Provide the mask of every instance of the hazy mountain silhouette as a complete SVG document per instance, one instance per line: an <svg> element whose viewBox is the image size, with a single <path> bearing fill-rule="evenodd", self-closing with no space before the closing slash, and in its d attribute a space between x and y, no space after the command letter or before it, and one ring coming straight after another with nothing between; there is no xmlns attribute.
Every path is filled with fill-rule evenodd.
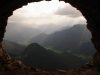
<svg viewBox="0 0 100 75"><path fill-rule="evenodd" d="M48 34L42 33L40 33L40 34L34 37L30 40L30 43L37 43L42 45L45 40L48 36Z"/></svg>
<svg viewBox="0 0 100 75"><path fill-rule="evenodd" d="M62 30L54 33L50 35L45 39L44 43L42 43L45 47L52 48L59 51L66 51L64 52L68 51L74 53L74 52L78 54L79 53L85 54L86 52L86 55L88 51L88 55L92 55L95 51L95 49L93 45L92 44L90 38L91 40L91 35L89 31L87 29L85 25L76 25L72 27L71 28Z"/></svg>
<svg viewBox="0 0 100 75"><path fill-rule="evenodd" d="M6 51L12 56L17 56L21 54L25 49L26 47L23 45L21 45L17 43L6 40L4 40L4 43Z"/></svg>
<svg viewBox="0 0 100 75"><path fill-rule="evenodd" d="M83 54L87 56L88 55L92 55L96 52L94 47L92 43L90 42L87 42L83 43L77 51L74 51L79 54Z"/></svg>
<svg viewBox="0 0 100 75"><path fill-rule="evenodd" d="M43 47L36 43L33 43L29 45L25 50L22 56L22 61L24 61L27 65L37 67L43 69L53 69L51 70L56 69L66 69L73 68L77 68L83 65L86 61L81 59L81 58L75 56L66 52L67 53L63 52L65 53L58 53L54 52L51 50L49 50Z"/></svg>
<svg viewBox="0 0 100 75"><path fill-rule="evenodd" d="M34 37L39 34L42 33L40 30L33 28L27 27L23 25L8 25L7 28L7 32L5 34L5 38L4 39L18 43L23 45L27 45L29 41L32 37Z"/></svg>

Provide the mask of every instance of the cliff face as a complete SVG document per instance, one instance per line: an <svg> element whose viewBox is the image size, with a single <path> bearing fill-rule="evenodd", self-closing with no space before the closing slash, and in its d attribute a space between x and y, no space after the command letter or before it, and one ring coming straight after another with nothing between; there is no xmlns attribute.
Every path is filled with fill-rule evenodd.
<svg viewBox="0 0 100 75"><path fill-rule="evenodd" d="M99 12L100 8L100 5L99 0L66 0L64 1L68 2L81 11L84 16L87 20L87 24L88 22L87 26L89 30L90 30L92 35L92 39L91 39L97 51L97 52L94 56L92 62L93 66L95 66L98 70L100 66L100 25L99 27L100 23L100 18L99 20L100 16L100 10ZM0 0L0 11L1 9L0 14L0 64L2 61L6 63L10 58L3 48L2 45L3 38L4 36L5 30L7 23L8 17L12 15L14 10L15 10L23 6L24 5L26 5L28 3L38 1L40 0Z"/></svg>

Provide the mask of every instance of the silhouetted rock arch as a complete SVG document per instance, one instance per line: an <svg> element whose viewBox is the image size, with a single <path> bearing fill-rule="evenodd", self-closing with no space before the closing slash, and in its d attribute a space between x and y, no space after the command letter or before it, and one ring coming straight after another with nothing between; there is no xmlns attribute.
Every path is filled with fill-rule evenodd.
<svg viewBox="0 0 100 75"><path fill-rule="evenodd" d="M93 60L93 65L97 67L100 67L100 18L99 20L100 16L100 10L99 12L100 8L100 5L99 0L65 0L65 1L70 3L71 5L75 7L79 10L80 10L83 15L87 20L87 24L88 22L87 26L90 31L91 31L92 35L92 39L91 39L97 51L98 52L94 55ZM13 15L13 11L17 9L22 7L23 5L27 5L27 3L40 1L38 0L0 0L0 60L1 62L1 58L5 63L6 61L6 60L10 59L10 58L5 51L2 46L2 43L6 27L8 18L9 16Z"/></svg>

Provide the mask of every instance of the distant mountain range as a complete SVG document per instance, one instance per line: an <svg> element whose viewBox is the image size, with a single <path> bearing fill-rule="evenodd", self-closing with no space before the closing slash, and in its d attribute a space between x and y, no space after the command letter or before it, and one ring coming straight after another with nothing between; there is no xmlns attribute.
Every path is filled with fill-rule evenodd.
<svg viewBox="0 0 100 75"><path fill-rule="evenodd" d="M3 40L5 41L3 42L6 50L11 56L18 56L19 55L25 50L26 46L13 42L7 40Z"/></svg>
<svg viewBox="0 0 100 75"><path fill-rule="evenodd" d="M90 38L91 40L91 35L89 31L87 29L85 25L76 25L68 29L63 29L65 30L58 31L45 37L45 35L43 38L41 37L42 35L41 33L41 36L39 34L39 37L42 38L40 39L38 39L37 43L38 43L45 47L58 51L63 52L67 52L65 51L70 52L76 54L81 55L81 54L89 56L93 55L94 51L95 53L95 49L93 45L93 43L92 45ZM36 40L36 38L31 39L34 40ZM41 44L39 41L42 41L42 42ZM44 41L40 40L43 39L43 40Z"/></svg>
<svg viewBox="0 0 100 75"><path fill-rule="evenodd" d="M34 37L30 40L30 43L37 43L42 45L43 44L45 40L49 35L44 33L40 33L40 34Z"/></svg>
<svg viewBox="0 0 100 75"><path fill-rule="evenodd" d="M28 65L31 66L43 69L56 69L60 68L62 69L77 68L81 66L87 62L87 58L93 55L95 51L95 49L90 39L91 39L91 35L89 31L87 29L85 25L76 25L70 28L64 28L64 29L51 34L47 34L39 32L38 31L34 37L31 37L29 36L34 34L29 34L31 31L27 34L24 36L21 32L19 36L16 34L13 35L9 33L11 35L6 35L5 41L5 47L7 51L12 57L20 59ZM27 40L30 44L26 46L26 42ZM28 41L27 39L25 36L26 36L28 37ZM26 33L23 30L24 34ZM7 37L10 36L11 38ZM32 39L29 40L29 38L30 38ZM18 38L21 37L23 38ZM18 43L21 42L23 43ZM25 42L25 46L24 44ZM11 37L12 36L14 37Z"/></svg>
<svg viewBox="0 0 100 75"><path fill-rule="evenodd" d="M25 27L27 26L21 25L8 25L7 28L7 33L6 31L4 39L7 40L18 43L24 45L28 45L31 38L32 38L40 34L41 33L43 33L41 31L35 28ZM10 29L11 28L13 29Z"/></svg>
<svg viewBox="0 0 100 75"><path fill-rule="evenodd" d="M74 50L78 49L78 48L82 43L86 42L90 42L91 34L90 36L89 30L88 32L85 26L86 25L76 25L71 28L62 30L54 33L50 35L45 39L44 44L46 46L50 46L58 49L59 51L59 49L64 50L70 50L74 49Z"/></svg>

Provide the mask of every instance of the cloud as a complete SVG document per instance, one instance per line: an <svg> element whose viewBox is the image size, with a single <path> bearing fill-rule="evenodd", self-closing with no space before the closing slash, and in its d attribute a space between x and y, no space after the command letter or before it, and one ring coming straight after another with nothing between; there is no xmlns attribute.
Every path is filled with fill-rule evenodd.
<svg viewBox="0 0 100 75"><path fill-rule="evenodd" d="M64 3L66 4L62 7L58 7L60 8L55 12L55 14L60 15L64 15L72 17L78 17L82 16L81 12L75 8L70 5L69 3Z"/></svg>
<svg viewBox="0 0 100 75"><path fill-rule="evenodd" d="M56 25L61 25L65 23L67 24L65 25L69 25L76 24L78 21L80 24L80 19L83 24L83 22L85 23L86 21L83 17L81 13L75 8L73 8L69 3L65 3L64 1L53 0L55 1L51 0L53 1L44 1L32 3L28 4L28 6L24 6L24 7L15 11L14 12L13 17L12 15L9 19L9 23L13 22L18 23L20 23L22 26L23 24L31 27L39 27L39 26L51 24ZM47 13L49 14L46 14L48 10L49 11L51 11Z"/></svg>
<svg viewBox="0 0 100 75"><path fill-rule="evenodd" d="M21 26L25 25L23 26L33 28L37 28L41 29L41 26L44 27L48 28L46 27L51 26L53 27L58 26L62 27L66 25L67 26L71 26L75 24L85 24L86 20L81 16L76 17L72 17L64 15L57 15L53 14L51 15L42 16L34 17L35 16L31 17L26 17L22 16L20 17L19 15L19 17L15 15L14 14L11 18L10 17L8 22L9 24L12 23L17 23L19 25L23 25Z"/></svg>
<svg viewBox="0 0 100 75"><path fill-rule="evenodd" d="M21 39L24 36L26 36L23 38L27 39L25 38L30 38L30 36L34 33L30 33L33 32L31 31L37 29L44 32L49 33L55 32L56 31L62 28L63 27L67 26L68 27L72 26L76 24L86 24L86 20L85 19L82 15L77 9L72 7L70 4L66 3L63 1L50 1L52 2L40 1L42 2L37 2L30 4L29 5L15 11L14 10L13 16L9 17L7 31L6 37L12 38L8 35L10 35L18 40L19 39L18 37L19 35ZM22 37L20 36L23 34L24 34ZM33 31L35 32L34 34L37 32ZM42 4L42 8L41 6ZM58 7L55 7L56 6ZM47 13L49 14L46 14ZM27 31L29 32L26 32ZM17 37L14 37L15 36Z"/></svg>
<svg viewBox="0 0 100 75"><path fill-rule="evenodd" d="M23 30L24 27L24 29L27 28L33 29L32 28L34 29L35 28L41 31L48 33L52 33L56 31L61 29L62 28L66 26L67 27L74 26L72 25L79 24L85 24L86 21L82 16L73 18L73 17L66 16L62 15L50 15L46 16L33 17L29 18L31 17L27 18L23 17L23 19L20 19L20 17L16 17L18 18L16 19L13 18L17 16L13 16L9 19L8 23L8 27L11 27L12 29L16 30L17 33L17 29L19 31ZM8 28L6 29L10 30Z"/></svg>
<svg viewBox="0 0 100 75"><path fill-rule="evenodd" d="M34 37L41 33L41 31L37 29L29 27L26 27L23 23L23 25L19 23L17 23L11 22L13 23L9 23L7 26L5 35L4 39L11 41L16 42L20 44L28 44L28 43L32 37Z"/></svg>

